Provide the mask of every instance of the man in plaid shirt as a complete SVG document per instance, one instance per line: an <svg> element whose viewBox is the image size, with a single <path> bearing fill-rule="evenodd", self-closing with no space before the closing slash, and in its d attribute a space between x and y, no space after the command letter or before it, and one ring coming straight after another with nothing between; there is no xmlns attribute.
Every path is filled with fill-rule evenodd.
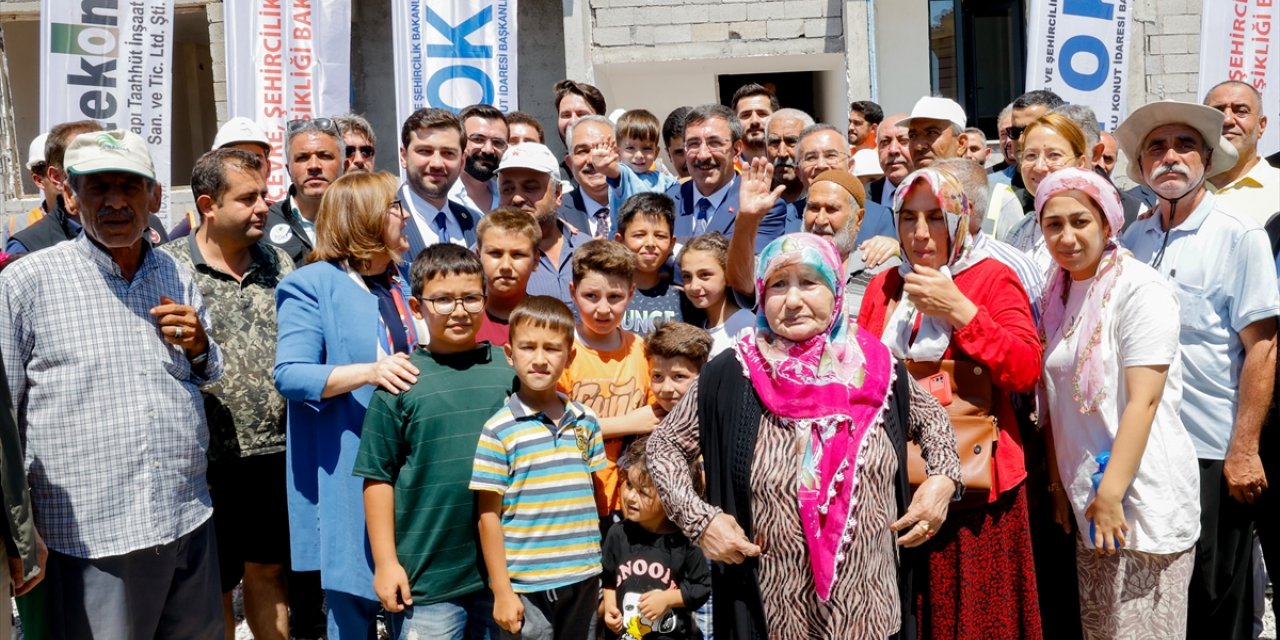
<svg viewBox="0 0 1280 640"><path fill-rule="evenodd" d="M204 330L207 322L201 295L190 272L144 239L150 213L158 209L161 193L145 141L129 130L84 133L73 139L65 156L67 208L80 216L82 235L29 255L0 272L0 352L26 447L25 460L38 529L49 547L46 617L56 638L222 638L224 631L206 471L207 427L199 385L220 378L223 358Z"/></svg>

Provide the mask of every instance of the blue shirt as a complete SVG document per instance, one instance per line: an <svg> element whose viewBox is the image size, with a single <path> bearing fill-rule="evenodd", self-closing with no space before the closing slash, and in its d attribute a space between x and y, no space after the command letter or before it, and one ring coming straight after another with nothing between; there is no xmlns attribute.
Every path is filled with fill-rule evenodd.
<svg viewBox="0 0 1280 640"><path fill-rule="evenodd" d="M1134 223L1124 237L1124 243L1138 259L1150 265L1172 282L1179 302L1181 355L1184 375L1182 418L1201 459L1225 459L1236 418L1241 369L1245 354L1239 332L1251 324L1280 314L1280 293L1277 289L1275 264L1266 232L1248 215L1218 208L1216 196L1206 192L1199 205L1183 223L1165 233L1159 213Z"/></svg>
<svg viewBox="0 0 1280 640"><path fill-rule="evenodd" d="M548 295L561 300L573 310L575 308L569 291L569 286L572 280L572 262L573 250L592 239L583 233L572 233L563 221L557 220L557 225L563 237L563 241L558 262L554 263L543 251L538 250L538 263L527 284L526 291L527 295Z"/></svg>

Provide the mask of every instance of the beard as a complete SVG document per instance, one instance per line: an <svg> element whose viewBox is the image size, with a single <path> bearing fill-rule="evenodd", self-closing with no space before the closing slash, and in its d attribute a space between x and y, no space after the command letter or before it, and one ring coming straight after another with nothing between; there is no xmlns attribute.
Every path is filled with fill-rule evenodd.
<svg viewBox="0 0 1280 640"><path fill-rule="evenodd" d="M497 154L482 152L478 152L467 157L464 164L464 171L473 178L481 182L486 182L491 180L495 175L500 159Z"/></svg>

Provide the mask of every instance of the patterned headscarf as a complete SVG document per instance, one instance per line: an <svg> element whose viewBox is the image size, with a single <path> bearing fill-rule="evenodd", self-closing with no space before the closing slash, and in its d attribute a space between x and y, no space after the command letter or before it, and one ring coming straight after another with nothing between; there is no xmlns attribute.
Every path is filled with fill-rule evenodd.
<svg viewBox="0 0 1280 640"><path fill-rule="evenodd" d="M969 229L970 204L960 182L949 173L933 168L924 168L907 175L892 196L895 215L901 211L906 200L913 191L923 188L928 189L944 213L948 235L947 262L938 270L950 279L985 258L987 254L975 248ZM952 327L947 320L921 314L916 306L904 294L887 322L882 338L896 357L930 362L941 360L950 343ZM906 249L907 241L898 228L902 259L898 272L904 277L914 272Z"/></svg>
<svg viewBox="0 0 1280 640"><path fill-rule="evenodd" d="M761 302L754 331L745 332L735 345L736 354L765 408L783 423L807 429L811 436L803 459L797 497L800 520L809 544L811 565L818 596L827 601L833 588L837 567L845 558L841 547L855 525L858 475L862 465L861 453L868 433L878 427L893 378L893 358L874 336L858 328L845 310L841 261L833 243L813 234L793 233L771 242L760 255L756 275L757 298ZM798 343L775 334L763 311L767 282L778 270L797 265L810 268L833 293L835 306L826 330Z"/></svg>
<svg viewBox="0 0 1280 640"><path fill-rule="evenodd" d="M1094 352L1101 339L1103 310L1110 301L1111 293L1123 270L1125 260L1133 256L1115 241L1124 225L1123 208L1118 191L1109 181L1093 172L1069 167L1050 174L1038 187L1035 203L1037 218L1042 216L1045 204L1054 197L1069 191L1083 193L1102 214L1110 229L1098 269L1079 312L1074 321L1079 329L1076 347L1076 368L1073 378L1073 396L1083 414L1095 413L1106 395L1108 382L1102 357ZM1057 264L1051 271L1041 304L1040 339L1047 346L1049 336L1057 334L1064 321L1066 298L1071 286L1071 273Z"/></svg>

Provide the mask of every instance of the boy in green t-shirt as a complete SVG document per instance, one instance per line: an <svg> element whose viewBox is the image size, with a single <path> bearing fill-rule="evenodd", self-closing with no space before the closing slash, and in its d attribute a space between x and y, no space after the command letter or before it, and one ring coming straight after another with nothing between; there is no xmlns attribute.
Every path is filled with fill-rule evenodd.
<svg viewBox="0 0 1280 640"><path fill-rule="evenodd" d="M486 420L501 407L514 388L514 373L500 348L475 341L485 307L484 270L478 258L464 247L438 243L427 248L412 262L410 310L428 326L430 345L417 347L409 359L420 371L416 384L398 395L380 389L374 395L365 418L354 474L365 478L364 499L369 540L375 566L374 589L383 607L390 613L388 623L392 638L449 637L449 629L466 628L468 637L498 637L492 618L493 598L484 581L485 571L475 525L479 517L474 496L468 488L477 439Z"/></svg>

